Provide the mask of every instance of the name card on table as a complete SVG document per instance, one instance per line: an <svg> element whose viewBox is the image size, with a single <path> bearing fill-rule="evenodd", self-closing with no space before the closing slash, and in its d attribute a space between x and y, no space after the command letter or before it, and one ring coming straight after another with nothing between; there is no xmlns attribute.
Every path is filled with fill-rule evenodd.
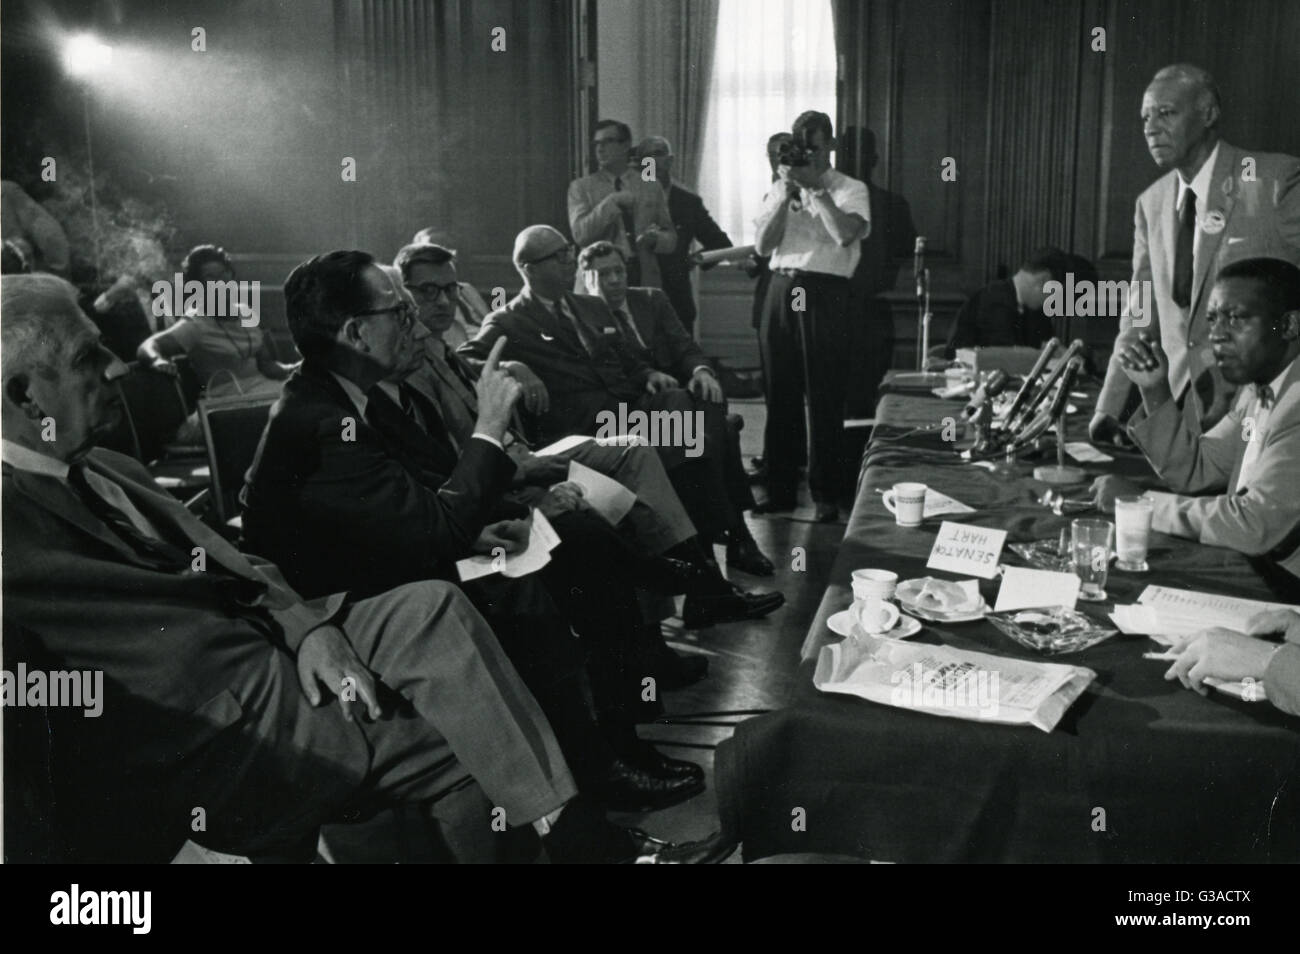
<svg viewBox="0 0 1300 954"><path fill-rule="evenodd" d="M1080 588L1080 578L1073 573L1041 570L1006 566L994 609L995 612L1032 608L1041 608L1062 606L1074 610Z"/></svg>
<svg viewBox="0 0 1300 954"><path fill-rule="evenodd" d="M928 568L948 571L960 575L970 575L990 579L997 574L999 559L1007 534L1007 530L972 526L943 521L937 535L927 564Z"/></svg>

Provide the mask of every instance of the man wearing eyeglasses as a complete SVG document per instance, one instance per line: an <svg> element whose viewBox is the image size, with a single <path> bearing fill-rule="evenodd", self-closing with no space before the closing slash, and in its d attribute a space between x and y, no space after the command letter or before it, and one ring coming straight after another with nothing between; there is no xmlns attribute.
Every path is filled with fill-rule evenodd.
<svg viewBox="0 0 1300 954"><path fill-rule="evenodd" d="M1240 389L1232 410L1209 431L1199 435L1194 422L1186 419L1175 400L1168 378L1169 360L1158 338L1148 333L1119 350L1115 358L1142 395L1142 405L1130 421L1129 433L1172 493L1147 492L1154 503L1152 529L1245 553L1262 576L1289 600L1300 597L1300 501L1295 478L1300 471L1300 337L1300 268L1279 259L1257 258L1232 263L1220 271L1208 299L1208 338L1218 370L1228 382ZM1142 492L1121 478L1106 475L1093 485L1099 507L1110 510L1116 496Z"/></svg>
<svg viewBox="0 0 1300 954"><path fill-rule="evenodd" d="M517 467L504 447L520 386L497 367L503 344L490 355L474 386L475 414L468 434L449 423L447 411L406 381L425 361L426 330L396 268L377 265L363 252L334 252L298 266L285 285L289 324L305 363L272 413L243 493L245 545L278 558L296 587L306 595L344 590L358 595L381 591L414 579L460 580L455 563L476 553L502 558L525 550L532 532L530 508L507 498ZM642 656L634 578L671 586L668 570L643 564L600 516L547 502L538 504L560 538L540 571L516 579L492 576L464 584L465 591L490 623L553 727L581 789L619 810L648 810L679 802L703 790L703 771L692 763L666 758L636 737L635 722L661 714L658 695L643 697L647 665ZM578 686L585 670L599 723L593 726ZM446 287L454 274L431 279Z"/></svg>
<svg viewBox="0 0 1300 954"><path fill-rule="evenodd" d="M657 256L673 252L677 244L677 237L663 189L654 178L646 179L640 166L628 165L633 143L630 127L616 120L602 120L596 124L593 140L598 168L594 173L570 183L567 200L569 223L575 241L580 247L603 240L612 242L627 257L630 284L660 287L661 279Z"/></svg>

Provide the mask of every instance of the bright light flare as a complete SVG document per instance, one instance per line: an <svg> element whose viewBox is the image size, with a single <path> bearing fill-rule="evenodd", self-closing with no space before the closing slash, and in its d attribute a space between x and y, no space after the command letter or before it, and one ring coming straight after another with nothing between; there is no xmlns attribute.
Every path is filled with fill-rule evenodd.
<svg viewBox="0 0 1300 954"><path fill-rule="evenodd" d="M67 72L75 76L87 76L108 67L112 61L112 47L103 43L90 34L81 34L72 37L65 42L62 57L63 65Z"/></svg>

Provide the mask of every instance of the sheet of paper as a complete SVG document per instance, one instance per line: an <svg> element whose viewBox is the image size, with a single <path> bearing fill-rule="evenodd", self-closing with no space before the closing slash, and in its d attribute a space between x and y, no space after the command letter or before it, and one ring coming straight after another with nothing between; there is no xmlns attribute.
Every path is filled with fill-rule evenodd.
<svg viewBox="0 0 1300 954"><path fill-rule="evenodd" d="M970 526L944 520L937 535L926 567L947 571L962 575L971 575L991 580L998 572L998 562L1007 534L1007 530Z"/></svg>
<svg viewBox="0 0 1300 954"><path fill-rule="evenodd" d="M1158 637L1160 627L1158 615L1154 608L1137 604L1130 605L1116 605L1109 615L1121 633L1128 635L1150 635L1154 638Z"/></svg>
<svg viewBox="0 0 1300 954"><path fill-rule="evenodd" d="M456 568L462 582L467 582L499 572L508 578L518 578L537 571L550 562L549 552L559 545L560 538L545 516L537 509L532 511L532 522L528 544L524 551L517 554L501 555L482 554L457 561Z"/></svg>
<svg viewBox="0 0 1300 954"><path fill-rule="evenodd" d="M1162 624L1169 622L1192 622L1200 629L1214 626L1241 629L1252 616L1265 610L1284 609L1300 610L1300 606L1260 601L1172 588L1152 584L1148 586L1139 597L1138 603L1155 609Z"/></svg>
<svg viewBox="0 0 1300 954"><path fill-rule="evenodd" d="M947 495L932 488L927 488L923 517L927 518L947 514L959 514L974 513L975 509Z"/></svg>
<svg viewBox="0 0 1300 954"><path fill-rule="evenodd" d="M569 463L568 480L581 486L584 492L584 499L612 525L617 525L624 517L636 502L636 494L622 484L603 474L572 459Z"/></svg>
<svg viewBox="0 0 1300 954"><path fill-rule="evenodd" d="M997 612L1029 608L1037 608L1063 606L1071 610L1075 607L1080 587L1080 578L1073 573L1052 571L1006 566L994 609Z"/></svg>
<svg viewBox="0 0 1300 954"><path fill-rule="evenodd" d="M581 444L595 439L585 435L569 435L535 452L535 456L542 456L559 454L581 445Z"/></svg>
<svg viewBox="0 0 1300 954"><path fill-rule="evenodd" d="M1077 461L1084 463L1102 463L1114 461L1113 457L1099 450L1086 442L1066 442L1065 447L1067 453Z"/></svg>

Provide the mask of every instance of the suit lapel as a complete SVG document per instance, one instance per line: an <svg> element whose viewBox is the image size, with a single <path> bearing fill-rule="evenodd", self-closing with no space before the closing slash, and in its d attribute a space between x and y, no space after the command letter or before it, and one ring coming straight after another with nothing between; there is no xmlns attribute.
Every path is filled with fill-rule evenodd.
<svg viewBox="0 0 1300 954"><path fill-rule="evenodd" d="M1158 195L1155 212L1156 220L1156 232L1160 241L1151 248L1153 275L1168 276L1168 291L1172 293L1178 220L1177 202L1179 190L1179 174L1175 171L1166 176L1161 190Z"/></svg>
<svg viewBox="0 0 1300 954"><path fill-rule="evenodd" d="M576 331L569 322L539 301L529 296L521 300L524 309L533 319L544 336L543 345L559 342L576 354L586 356L586 351ZM547 342L545 338L550 338L553 342Z"/></svg>
<svg viewBox="0 0 1300 954"><path fill-rule="evenodd" d="M1202 229L1200 253L1196 258L1193 291L1191 302L1191 315L1195 316L1201 311L1200 304L1204 296L1212 265L1217 256L1230 222L1237 198L1235 171L1239 163L1237 150L1221 142L1210 182L1209 195L1198 201L1198 229L1212 212L1218 211L1225 226L1213 234Z"/></svg>
<svg viewBox="0 0 1300 954"><path fill-rule="evenodd" d="M140 556L90 511L75 492L64 482L53 476L33 473L16 468L10 468L7 463L4 468L10 472L14 487L35 504L54 514L114 550L129 562L141 566L147 566Z"/></svg>
<svg viewBox="0 0 1300 954"><path fill-rule="evenodd" d="M649 294L637 289L629 289L626 300L626 306L647 349L653 351L656 330L652 307L649 298ZM635 345L636 341L629 344Z"/></svg>

